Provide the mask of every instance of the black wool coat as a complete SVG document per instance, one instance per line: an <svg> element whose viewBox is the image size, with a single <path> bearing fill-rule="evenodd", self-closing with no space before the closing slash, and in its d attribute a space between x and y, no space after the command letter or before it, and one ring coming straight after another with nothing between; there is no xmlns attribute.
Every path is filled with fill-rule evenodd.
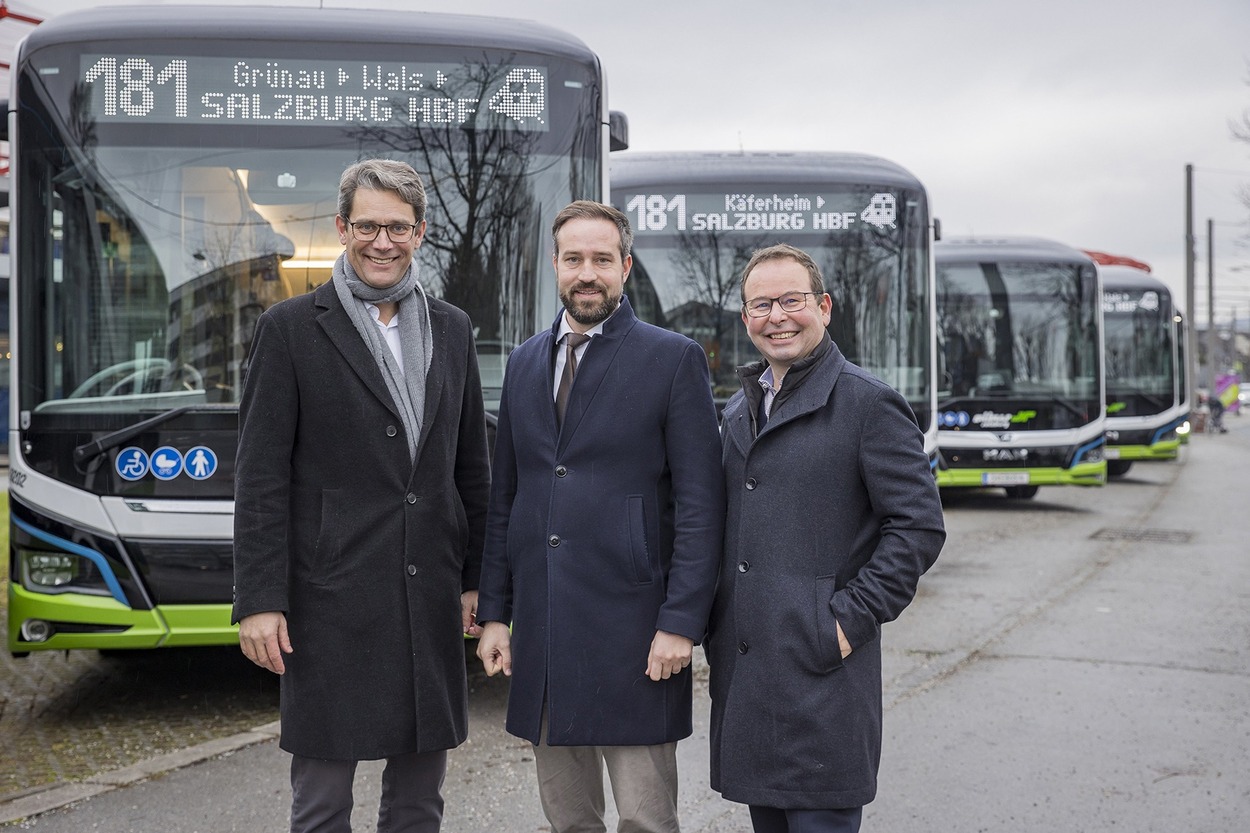
<svg viewBox="0 0 1250 833"><path fill-rule="evenodd" d="M467 688L460 601L462 591L477 589L489 479L484 410L470 321L460 309L430 298L433 351L416 462L411 461L402 421L375 360L344 309L331 283L311 293L278 303L259 317L241 404L235 503L235 619L264 610L286 612L292 647L281 682L281 748L295 754L326 759L363 760L456 747L467 735Z"/></svg>
<svg viewBox="0 0 1250 833"><path fill-rule="evenodd" d="M862 806L874 798L882 732L880 628L897 617L913 598L921 575L935 562L945 537L942 507L915 417L901 394L845 359L833 344L787 399L777 406L758 437L753 436L750 400L740 391L727 403L722 422L723 463L728 503L724 554L706 649L711 669L711 786L730 800L787 809L829 809ZM854 651L843 661L834 623L840 624Z"/></svg>

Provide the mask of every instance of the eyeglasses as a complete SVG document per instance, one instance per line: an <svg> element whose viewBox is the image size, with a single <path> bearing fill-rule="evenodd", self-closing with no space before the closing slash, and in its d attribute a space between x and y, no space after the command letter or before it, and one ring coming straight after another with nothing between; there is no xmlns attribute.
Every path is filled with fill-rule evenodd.
<svg viewBox="0 0 1250 833"><path fill-rule="evenodd" d="M748 300L743 306L743 310L751 318L763 318L770 315L774 304L778 304L785 313L794 313L805 307L807 303L807 296L814 296L819 293L809 292L791 292L779 297L771 298L761 297Z"/></svg>
<svg viewBox="0 0 1250 833"><path fill-rule="evenodd" d="M416 228L416 224L402 223L380 224L372 222L347 222L352 229L354 238L360 241L372 241L376 239L380 231L385 230L389 240L395 243L406 243L412 238Z"/></svg>

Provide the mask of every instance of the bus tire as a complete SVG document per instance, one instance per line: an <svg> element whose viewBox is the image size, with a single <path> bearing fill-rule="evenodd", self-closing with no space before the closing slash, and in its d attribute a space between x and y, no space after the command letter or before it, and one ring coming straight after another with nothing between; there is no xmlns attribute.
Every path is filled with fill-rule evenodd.
<svg viewBox="0 0 1250 833"><path fill-rule="evenodd" d="M1040 488L1036 485L1026 485L1024 486L1014 486L1004 487L1007 497L1011 499L1019 499L1021 500L1034 498Z"/></svg>
<svg viewBox="0 0 1250 833"><path fill-rule="evenodd" d="M1120 477L1125 475L1130 469L1132 465L1132 461L1116 460L1109 460L1107 463L1107 473L1109 477Z"/></svg>

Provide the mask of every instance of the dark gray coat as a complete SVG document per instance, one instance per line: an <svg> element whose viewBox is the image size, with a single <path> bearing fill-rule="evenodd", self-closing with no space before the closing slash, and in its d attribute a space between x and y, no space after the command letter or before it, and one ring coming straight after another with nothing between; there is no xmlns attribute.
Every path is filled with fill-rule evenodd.
<svg viewBox="0 0 1250 833"><path fill-rule="evenodd" d="M553 366L556 326L528 340L510 356L501 403L478 614L481 621L513 622L512 661L507 731L532 742L538 742L544 692L550 707L549 745L649 745L679 740L692 732L691 670L657 682L645 676L650 645L658 629L700 640L705 632L720 557L725 494L719 462L720 444L705 352L691 339L637 320L626 299L589 344L577 370L562 431L557 430L553 399Z"/></svg>
<svg viewBox="0 0 1250 833"><path fill-rule="evenodd" d="M460 602L461 591L477 588L489 477L483 402L469 319L459 308L431 299L433 350L416 465L410 459L403 424L375 361L329 282L313 293L276 304L259 318L241 404L235 511L235 619L260 611L286 611L294 654L287 655L281 685L282 748L302 756L357 761L452 748L467 735L467 689Z"/></svg>
<svg viewBox="0 0 1250 833"><path fill-rule="evenodd" d="M758 438L753 438L749 400L739 391L723 413L723 464L728 493L725 551L707 646L711 672L711 786L732 801L789 809L828 809L861 806L874 798L882 737L880 625L896 618L914 596L920 576L935 562L945 537L941 503L915 419L903 396L845 359L832 344L790 396L777 406ZM842 661L834 623L840 623L854 651Z"/></svg>

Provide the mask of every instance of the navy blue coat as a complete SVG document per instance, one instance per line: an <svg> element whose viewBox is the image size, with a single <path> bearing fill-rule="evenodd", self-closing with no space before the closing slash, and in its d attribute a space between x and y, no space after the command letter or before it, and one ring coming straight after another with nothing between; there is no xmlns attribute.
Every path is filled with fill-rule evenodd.
<svg viewBox="0 0 1250 833"><path fill-rule="evenodd" d="M479 621L513 622L512 671L506 730L537 743L545 692L550 708L549 745L645 745L676 741L691 734L691 669L656 683L645 676L650 645L657 629L702 640L714 590L723 534L724 490L719 460L719 437L705 354L697 342L638 320L625 298L599 335L592 338L578 367L562 431L557 432L553 401L553 361L559 322L526 342L510 355L501 402L478 610Z"/></svg>
<svg viewBox="0 0 1250 833"><path fill-rule="evenodd" d="M402 421L374 357L349 318L330 282L311 293L281 302L259 316L242 402L236 476L234 621L260 611L285 611L294 652L286 657L281 686L282 748L295 754L326 759L361 760L453 748L467 735L467 687L460 600L462 590L476 589L489 483L484 409L469 318L459 308L430 299L433 352L416 463L411 460Z"/></svg>
<svg viewBox="0 0 1250 833"><path fill-rule="evenodd" d="M941 502L913 413L901 394L845 359L833 344L792 394L776 407L759 437L753 437L749 401L740 390L726 406L723 417L723 463L727 489L726 548L706 647L711 668L711 786L732 801L789 809L829 809L862 806L874 798L882 732L880 627L898 616L914 596L920 576L935 562L945 537ZM835 633L839 623L854 651L843 661Z"/></svg>

